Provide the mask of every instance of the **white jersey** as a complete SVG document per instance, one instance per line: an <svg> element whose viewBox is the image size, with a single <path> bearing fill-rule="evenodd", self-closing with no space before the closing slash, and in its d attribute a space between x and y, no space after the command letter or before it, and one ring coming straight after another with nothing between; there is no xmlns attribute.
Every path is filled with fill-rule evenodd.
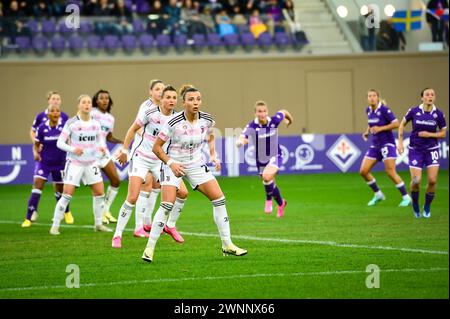
<svg viewBox="0 0 450 319"><path fill-rule="evenodd" d="M113 132L114 127L115 119L113 115L107 112L103 113L98 108L94 108L91 112L91 116L100 123L101 127L101 131L103 139L106 143L106 138L109 134ZM106 148L106 144L104 145Z"/></svg>
<svg viewBox="0 0 450 319"><path fill-rule="evenodd" d="M99 147L104 146L100 123L91 117L90 120L86 121L81 120L77 115L67 121L58 139L57 146L61 149L67 152L67 160L70 160L72 163L80 165L88 165L96 162L100 152ZM73 153L76 148L80 148L84 151L80 157ZM66 144L67 139L70 139L70 145Z"/></svg>
<svg viewBox="0 0 450 319"><path fill-rule="evenodd" d="M138 114L143 110L147 109L153 106L156 106L151 99L152 98L149 98L143 102L140 106L137 114ZM139 143L142 137L141 135L136 132L134 138L131 148L131 154L134 154L135 150Z"/></svg>
<svg viewBox="0 0 450 319"><path fill-rule="evenodd" d="M183 164L185 168L199 167L205 164L202 154L202 149L203 145L207 140L211 130L215 123L212 117L208 113L200 112L198 114L198 118L193 125L185 117L184 110L171 117L162 127L158 137L165 141L170 140L167 151L167 153L171 159Z"/></svg>
<svg viewBox="0 0 450 319"><path fill-rule="evenodd" d="M158 157L152 151L154 143L160 131L163 124L167 122L172 116L175 112L169 115L162 114L158 106L153 105L153 106L149 108L147 107L142 109L138 114L136 118L135 122L143 128L143 134L140 138L133 155L136 154L142 158L149 161L160 161Z"/></svg>

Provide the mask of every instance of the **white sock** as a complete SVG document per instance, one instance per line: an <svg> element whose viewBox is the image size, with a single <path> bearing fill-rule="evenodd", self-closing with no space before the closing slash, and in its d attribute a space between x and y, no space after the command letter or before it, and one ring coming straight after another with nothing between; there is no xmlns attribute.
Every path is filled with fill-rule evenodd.
<svg viewBox="0 0 450 319"><path fill-rule="evenodd" d="M377 191L375 194L378 198L382 198L383 196L383 194L381 190Z"/></svg>
<svg viewBox="0 0 450 319"><path fill-rule="evenodd" d="M95 224L96 226L101 225L102 225L102 217L104 205L105 197L106 196L103 195L99 196L94 196L93 199L93 209Z"/></svg>
<svg viewBox="0 0 450 319"><path fill-rule="evenodd" d="M152 216L156 203L158 197L160 193L160 189L153 189L151 192L149 197L147 201L147 207L145 212L144 215L143 221L144 225L148 225L152 224Z"/></svg>
<svg viewBox="0 0 450 319"><path fill-rule="evenodd" d="M169 214L172 209L174 205L172 203L168 202L161 202L160 206L154 217L147 245L147 247L152 247L153 249L156 245L157 240L158 240L166 222L168 218Z"/></svg>
<svg viewBox="0 0 450 319"><path fill-rule="evenodd" d="M124 230L132 213L132 212L134 205L131 204L127 201L125 201L121 207L119 214L115 232L114 237L118 237L117 236L121 237Z"/></svg>
<svg viewBox="0 0 450 319"><path fill-rule="evenodd" d="M112 204L115 199L117 194L118 194L119 188L117 187L108 186L108 187L105 198L104 208L104 212L110 212L110 208Z"/></svg>
<svg viewBox="0 0 450 319"><path fill-rule="evenodd" d="M72 197L72 196L66 194L62 194L56 205L54 212L53 223L52 227L59 227L60 225L61 220L63 219L64 213Z"/></svg>
<svg viewBox="0 0 450 319"><path fill-rule="evenodd" d="M169 217L167 223L167 227L171 228L175 227L177 221L180 215L185 203L186 199L184 199L176 198L176 200L172 209L169 215Z"/></svg>
<svg viewBox="0 0 450 319"><path fill-rule="evenodd" d="M213 208L214 220L217 226L221 239L222 243L222 247L227 247L232 243L231 241L230 228L229 221L225 204L225 196L218 199L213 201L212 200Z"/></svg>
<svg viewBox="0 0 450 319"><path fill-rule="evenodd" d="M147 207L147 201L150 194L147 192L140 191L136 204L136 208L135 213L136 213L135 218L135 228L136 230L143 227L143 222L145 214Z"/></svg>

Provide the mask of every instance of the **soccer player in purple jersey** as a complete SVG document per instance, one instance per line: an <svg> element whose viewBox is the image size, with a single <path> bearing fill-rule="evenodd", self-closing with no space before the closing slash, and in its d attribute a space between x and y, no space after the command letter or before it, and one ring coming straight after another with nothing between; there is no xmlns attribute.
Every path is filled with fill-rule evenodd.
<svg viewBox="0 0 450 319"><path fill-rule="evenodd" d="M374 206L380 201L385 200L385 196L376 184L376 180L371 173L372 169L377 162L383 161L387 175L395 184L402 196L402 200L398 206L405 207L411 204L411 198L408 194L404 183L396 171L396 152L395 139L392 130L398 128L399 124L397 119L394 114L386 105L386 101L380 101L380 93L376 90L372 89L367 92L367 100L369 105L366 109L366 113L368 117L368 128L363 134L363 139L367 142L370 135L372 144L366 153L360 168L360 174L370 187L374 193L374 197L368 202L367 206Z"/></svg>
<svg viewBox="0 0 450 319"><path fill-rule="evenodd" d="M46 116L47 120L41 124L34 133L35 137L35 142L33 148L34 153L37 155L34 173L34 182L31 196L28 201L28 206L25 220L22 224L22 227L30 227L33 219L36 220L36 216L41 194L48 176L52 174L52 179L57 193L60 197L63 190L62 171L63 173L66 157L66 153L57 148L56 143L65 123L61 119L61 113L59 105L55 104L48 107L46 111Z"/></svg>
<svg viewBox="0 0 450 319"><path fill-rule="evenodd" d="M283 120L286 122L288 127L292 123L293 119L290 113L286 110L280 110L273 116L269 118L267 104L263 101L257 101L255 105L255 112L256 118L247 125L236 143L237 147L247 144L250 136L254 141L255 145L256 163L259 174L261 175L266 194L265 213L269 215L272 211L272 196L278 205L277 217L284 217L284 209L287 204L286 200L282 198L279 188L275 182L275 177L282 163L282 154L280 146L276 144L277 128ZM267 156L269 150L270 155Z"/></svg>
<svg viewBox="0 0 450 319"><path fill-rule="evenodd" d="M105 90L98 90L92 98L93 109L91 113L94 119L100 122L103 135L104 135L104 140L114 144L122 144L123 142L113 136L113 132L115 120L113 115L111 113L113 102L109 92ZM106 224L111 223L116 223L117 219L110 213L110 208L114 200L118 193L120 184L120 179L116 167L108 150L106 145L105 145L107 152L99 160L99 165L101 169L109 179L110 183L106 192L104 209L102 221Z"/></svg>
<svg viewBox="0 0 450 319"><path fill-rule="evenodd" d="M419 194L423 168L425 165L427 172L427 182L425 198L425 203L423 207L423 217L430 218L430 208L435 195L436 186L440 160L438 139L446 137L446 122L444 113L434 105L436 97L435 92L432 88L426 88L421 93L422 104L418 106L410 108L401 122L398 131L398 151L401 155L404 151L403 138L404 127L408 122L412 121L412 130L410 138L408 157L411 177L411 185L410 183L413 211L415 217L420 218Z"/></svg>
<svg viewBox="0 0 450 319"><path fill-rule="evenodd" d="M49 107L54 106L61 108L61 97L59 93L55 91L49 91L47 94L47 99L48 105L45 111L41 112L36 116L30 129L30 136L33 146L36 141L36 134L38 129L41 124L47 122L49 119ZM39 169L41 157L40 152L43 148L43 144L41 142L37 148L33 147L33 153L35 161L35 178L37 177L36 173ZM38 204L41 194L42 193L40 189L33 188L31 198L33 198L32 205ZM74 222L73 216L70 211L70 207L68 206L64 215L65 222L68 224L73 224ZM61 196L61 192L58 187L58 185L61 181L57 183L53 181L54 188L56 201L58 201ZM63 126L68 119L68 115L64 112L60 112L60 120ZM31 217L31 221L36 221L38 217L37 205L32 213ZM29 223L25 222L25 227Z"/></svg>

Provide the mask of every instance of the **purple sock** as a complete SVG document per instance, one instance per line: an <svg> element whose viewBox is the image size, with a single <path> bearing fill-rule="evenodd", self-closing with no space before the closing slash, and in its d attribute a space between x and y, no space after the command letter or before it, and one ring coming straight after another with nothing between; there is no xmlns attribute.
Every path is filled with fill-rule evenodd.
<svg viewBox="0 0 450 319"><path fill-rule="evenodd" d="M380 192L380 190L377 185L376 182L375 178L374 180L373 180L369 182L367 182L367 183L371 189L372 189L374 193L377 193L379 190Z"/></svg>
<svg viewBox="0 0 450 319"><path fill-rule="evenodd" d="M55 192L55 195L54 193L56 201L58 202L61 197L61 193L57 192ZM69 205L71 204L68 204L65 211L66 213L70 211Z"/></svg>
<svg viewBox="0 0 450 319"><path fill-rule="evenodd" d="M264 186L266 194L266 200L271 200L273 195L274 187L274 183L272 182L274 181L270 182L270 184L264 184Z"/></svg>
<svg viewBox="0 0 450 319"><path fill-rule="evenodd" d="M273 196L275 199L279 207L280 206L283 204L283 201L279 188L275 185L273 192Z"/></svg>
<svg viewBox="0 0 450 319"><path fill-rule="evenodd" d="M401 184L396 185L397 189L400 191L402 196L408 195L407 194L406 188L404 182L399 183Z"/></svg>
<svg viewBox="0 0 450 319"><path fill-rule="evenodd" d="M424 211L429 212L430 212L430 209L431 203L433 200L435 196L435 193L426 193L425 196L425 200Z"/></svg>
<svg viewBox="0 0 450 319"><path fill-rule="evenodd" d="M30 197L28 201L28 205L26 219L31 220L31 218L33 211L37 211L42 191L37 189L33 189Z"/></svg>
<svg viewBox="0 0 450 319"><path fill-rule="evenodd" d="M411 195L412 201L413 210L416 212L420 212L419 203L419 192L417 192L411 191Z"/></svg>

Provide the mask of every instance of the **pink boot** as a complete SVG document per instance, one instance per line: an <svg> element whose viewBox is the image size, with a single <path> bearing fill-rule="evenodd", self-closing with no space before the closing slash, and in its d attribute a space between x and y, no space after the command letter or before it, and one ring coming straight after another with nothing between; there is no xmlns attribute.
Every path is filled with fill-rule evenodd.
<svg viewBox="0 0 450 319"><path fill-rule="evenodd" d="M113 238L112 241L112 247L115 248L121 248L121 237L119 236L117 236Z"/></svg>
<svg viewBox="0 0 450 319"><path fill-rule="evenodd" d="M273 208L272 207L272 200L266 200L265 205L265 213L268 214L272 213Z"/></svg>
<svg viewBox="0 0 450 319"><path fill-rule="evenodd" d="M146 232L143 227L141 228L140 228L134 231L134 237L147 238L149 237L149 233Z"/></svg>
<svg viewBox="0 0 450 319"><path fill-rule="evenodd" d="M282 205L278 207L277 216L279 218L283 217L284 215L284 208L286 207L287 203L288 202L283 199L283 203Z"/></svg>
<svg viewBox="0 0 450 319"><path fill-rule="evenodd" d="M164 227L163 231L171 236L175 241L179 243L183 243L184 241L183 237L180 235L176 229L176 227L170 228L168 226L164 226Z"/></svg>

